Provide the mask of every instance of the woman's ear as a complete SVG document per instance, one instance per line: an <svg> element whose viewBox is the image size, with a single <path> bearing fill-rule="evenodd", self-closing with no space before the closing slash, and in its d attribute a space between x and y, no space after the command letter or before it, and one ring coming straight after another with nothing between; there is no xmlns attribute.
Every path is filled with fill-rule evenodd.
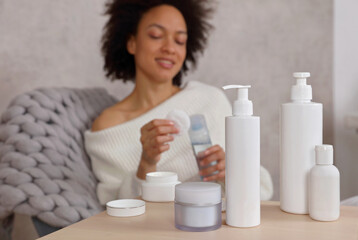
<svg viewBox="0 0 358 240"><path fill-rule="evenodd" d="M130 54L134 55L136 51L136 47L135 38L132 34L129 39L127 41L127 50Z"/></svg>

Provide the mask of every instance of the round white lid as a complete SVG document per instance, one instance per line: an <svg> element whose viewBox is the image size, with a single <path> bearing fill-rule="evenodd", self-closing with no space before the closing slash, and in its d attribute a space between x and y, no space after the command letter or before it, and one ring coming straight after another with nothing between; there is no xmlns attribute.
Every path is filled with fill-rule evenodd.
<svg viewBox="0 0 358 240"><path fill-rule="evenodd" d="M120 217L124 217L137 216L143 214L145 211L145 202L141 200L135 199L120 199L122 200L117 200L111 201L106 204L107 212L108 215L113 216Z"/></svg>
<svg viewBox="0 0 358 240"><path fill-rule="evenodd" d="M152 183L163 183L176 182L178 181L178 177L177 173L171 172L151 172L146 174L146 181Z"/></svg>
<svg viewBox="0 0 358 240"><path fill-rule="evenodd" d="M179 184L175 186L175 201L179 203L186 204L201 205L203 206L208 205L212 205L217 204L221 202L221 187L218 183L200 182L187 182L185 183Z"/></svg>

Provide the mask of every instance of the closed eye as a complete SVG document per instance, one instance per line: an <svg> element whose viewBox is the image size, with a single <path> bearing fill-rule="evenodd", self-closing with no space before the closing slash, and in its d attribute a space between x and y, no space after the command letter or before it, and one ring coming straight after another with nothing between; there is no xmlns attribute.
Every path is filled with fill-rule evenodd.
<svg viewBox="0 0 358 240"><path fill-rule="evenodd" d="M176 40L175 42L179 45L185 45L186 41L180 41Z"/></svg>
<svg viewBox="0 0 358 240"><path fill-rule="evenodd" d="M161 37L162 36L154 35L149 35L150 38L155 39L160 39Z"/></svg>

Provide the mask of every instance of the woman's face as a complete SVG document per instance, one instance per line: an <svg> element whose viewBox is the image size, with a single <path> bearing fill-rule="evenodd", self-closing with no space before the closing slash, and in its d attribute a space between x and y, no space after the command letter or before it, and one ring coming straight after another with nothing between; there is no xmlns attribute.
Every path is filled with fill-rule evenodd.
<svg viewBox="0 0 358 240"><path fill-rule="evenodd" d="M143 15L139 23L136 36L133 36L128 40L127 45L128 52L134 55L136 67L136 81L143 79L159 82L171 82L175 75L180 71L186 56L187 29L185 20L179 10L169 5L161 5L151 9Z"/></svg>

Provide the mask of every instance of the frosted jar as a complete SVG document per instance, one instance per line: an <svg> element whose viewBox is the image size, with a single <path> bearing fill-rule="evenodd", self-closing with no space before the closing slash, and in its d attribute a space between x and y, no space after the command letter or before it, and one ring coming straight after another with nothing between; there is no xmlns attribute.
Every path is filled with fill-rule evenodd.
<svg viewBox="0 0 358 240"><path fill-rule="evenodd" d="M221 227L222 223L222 216L221 211L222 207L221 196L221 186L215 183L201 182L189 182L176 185L175 190L175 227L181 230L193 232L201 232L215 230Z"/></svg>
<svg viewBox="0 0 358 240"><path fill-rule="evenodd" d="M146 174L146 182L142 183L142 199L147 201L156 202L170 202L174 201L175 193L175 185L179 184L178 177L177 173L171 172L151 172Z"/></svg>

